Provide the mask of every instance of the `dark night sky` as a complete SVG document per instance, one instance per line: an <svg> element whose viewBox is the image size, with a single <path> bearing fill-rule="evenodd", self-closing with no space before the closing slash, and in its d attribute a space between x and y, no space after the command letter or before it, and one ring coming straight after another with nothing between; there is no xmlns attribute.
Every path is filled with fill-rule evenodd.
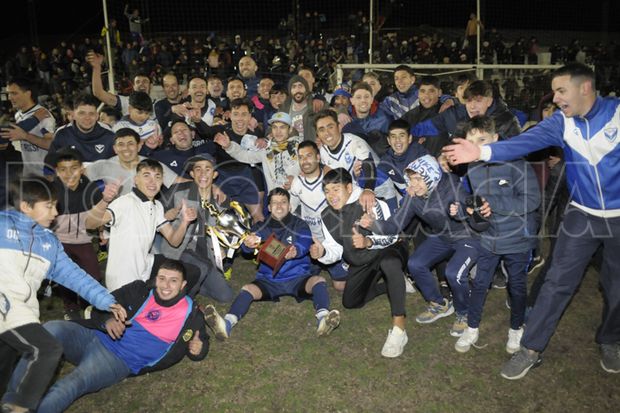
<svg viewBox="0 0 620 413"><path fill-rule="evenodd" d="M271 29L276 27L280 17L290 13L295 0L227 0L223 1L201 0L179 0L159 1L133 0L129 5L141 8L142 14L151 16L150 28L154 30L235 30L240 28ZM516 0L483 0L483 17L487 27L529 29L602 31L603 4L609 4L609 31L620 31L616 16L620 15L620 1L614 0L576 1ZM103 21L102 4L101 0L63 1L37 0L21 0L12 2L12 18L5 14L5 23L0 28L0 39L12 38L28 44L30 30L28 4L34 4L38 35L42 37L51 34L80 36L98 33ZM385 27L417 26L421 24L427 24L437 27L464 27L469 14L475 7L475 0L394 0L395 12ZM329 25L340 27L350 13L360 9L367 12L369 1L321 0L297 0L301 12L315 9L327 15ZM127 30L127 24L122 12L125 2L121 0L109 0L108 5L111 16L118 18L123 30ZM391 0L374 0L381 7Z"/></svg>

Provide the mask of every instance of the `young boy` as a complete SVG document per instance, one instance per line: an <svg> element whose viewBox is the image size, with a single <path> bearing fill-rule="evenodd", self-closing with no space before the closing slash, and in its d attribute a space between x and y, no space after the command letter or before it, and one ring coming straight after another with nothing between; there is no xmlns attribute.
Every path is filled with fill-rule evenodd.
<svg viewBox="0 0 620 413"><path fill-rule="evenodd" d="M535 213L540 204L540 192L534 169L524 160L489 163L478 162L469 165L467 176L474 194L485 199L490 209L488 213L489 229L482 233L481 244L482 248L477 264L477 273L472 285L469 306L468 327L456 343L454 348L459 352L466 352L477 342L479 335L478 330L485 300L492 277L500 260L504 261L508 274L511 314L506 351L511 354L519 351L525 314L527 287L527 270L531 257L531 253L537 242L537 227ZM479 146L498 141L494 120L487 116L475 116L466 125L464 131L467 140ZM451 215L458 215L457 207L451 206ZM471 215L474 211L470 209L466 212Z"/></svg>
<svg viewBox="0 0 620 413"><path fill-rule="evenodd" d="M100 202L106 203L111 201L114 194L110 194L110 187L102 194L96 183L92 182L85 176L82 155L76 149L66 148L49 155L50 161L50 166L54 168L56 175L54 183L58 196L57 209L59 213L53 226L53 231L61 242L67 255L85 271L98 281L102 279L98 261L92 243L92 236L86 232L96 228L89 216L89 210ZM66 321L79 318L80 305L77 296L62 286L60 294L63 300Z"/></svg>
<svg viewBox="0 0 620 413"><path fill-rule="evenodd" d="M40 399L53 376L63 348L40 324L37 291L45 278L59 283L75 291L100 310L112 312L117 320L124 322L126 315L125 310L107 290L70 260L64 251L61 243L48 228L57 215L55 190L52 183L37 177L24 177L11 185L12 206L17 210L0 212L0 282L0 358L7 368L13 364L5 362L16 351L22 354L22 363L13 373L11 379L11 389L5 393L2 399L2 411L17 412L35 411ZM11 371L0 371L2 377L10 377Z"/></svg>
<svg viewBox="0 0 620 413"><path fill-rule="evenodd" d="M255 281L244 286L223 319L212 305L208 305L205 309L206 322L214 331L218 339L223 340L229 338L231 330L248 311L253 301L278 301L281 296L292 296L299 302L308 299L312 299L318 324L317 336L326 336L340 324L340 313L336 310L329 310L330 301L325 279L316 275L309 275L311 270L309 251L312 241L310 230L304 221L290 213L290 194L282 188L275 188L268 194L268 207L270 215L266 222L255 227L255 232L245 239L243 249L248 252L260 247L262 241L274 234L279 241L293 246L285 257L286 261L274 276L271 268L264 263L260 263Z"/></svg>
<svg viewBox="0 0 620 413"><path fill-rule="evenodd" d="M292 126L291 118L288 113L276 112L268 122L271 128L272 140L267 148L256 150L245 149L236 142L230 140L225 132L217 134L214 139L231 157L241 162L249 164L261 164L268 192L279 186L289 191L293 178L300 174L299 164L297 158L297 146L303 139L298 136L289 137Z"/></svg>
<svg viewBox="0 0 620 413"><path fill-rule="evenodd" d="M343 294L342 300L344 308L360 308L377 296L387 293L391 308L392 326L381 352L382 356L390 358L400 357L408 340L405 328L405 282L403 269L407 254L404 244L398 241L398 236L380 236L361 228L358 222L364 213L360 200L362 189L353 186L353 177L343 168L337 168L326 173L323 179L323 186L329 207L322 211L322 230L324 234L324 241L320 243L316 239L310 250L311 257L326 265L338 262L342 257L349 266L348 275ZM390 216L390 210L384 201L376 201L372 210L375 215L381 218Z"/></svg>
<svg viewBox="0 0 620 413"><path fill-rule="evenodd" d="M180 209L181 224L175 229L164 216L163 205L155 198L161 189L163 178L163 168L159 162L147 158L139 162L136 167L135 186L130 193L120 197L109 204L101 201L90 213L95 226L108 225L110 229L110 245L105 278L107 287L112 291L136 280L146 281L153 275L153 268L157 269L156 258L161 261L162 257L149 253L157 231L173 246L179 246L182 242L189 223L196 219L196 209L187 207L184 200ZM118 185L113 183L109 187L118 189Z"/></svg>
<svg viewBox="0 0 620 413"><path fill-rule="evenodd" d="M132 92L129 98L128 114L115 124L113 128L114 132L124 128L129 128L135 131L139 134L140 139L144 144L141 149L140 154L144 156L148 156L159 148L163 142L162 132L156 119L152 119L152 101L149 95L145 92Z"/></svg>
<svg viewBox="0 0 620 413"><path fill-rule="evenodd" d="M428 324L450 315L456 311L457 315L450 332L451 336L460 336L467 326L469 285L468 280L469 269L475 264L479 251L479 242L477 237L465 223L450 219L448 206L458 200L465 200L467 195L455 176L443 173L434 157L426 155L409 164L405 171L408 182L407 196L403 200L402 205L392 217L381 219L365 213L359 225L380 234L397 234L409 225L414 215L427 224L431 232L427 237L415 250L408 261L408 270L428 304L427 309L416 317L416 321L421 324ZM448 260L446 268L446 277L451 288L453 296L453 303L443 297L431 269L443 260Z"/></svg>

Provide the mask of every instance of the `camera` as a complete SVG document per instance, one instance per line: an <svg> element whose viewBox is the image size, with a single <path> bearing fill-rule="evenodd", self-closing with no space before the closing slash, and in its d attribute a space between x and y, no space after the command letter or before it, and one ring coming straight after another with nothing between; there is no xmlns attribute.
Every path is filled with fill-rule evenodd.
<svg viewBox="0 0 620 413"><path fill-rule="evenodd" d="M484 203L482 197L475 195L466 198L465 204L467 208L472 208L473 212L472 216L477 224L478 223L484 222L487 220L480 213L481 208Z"/></svg>

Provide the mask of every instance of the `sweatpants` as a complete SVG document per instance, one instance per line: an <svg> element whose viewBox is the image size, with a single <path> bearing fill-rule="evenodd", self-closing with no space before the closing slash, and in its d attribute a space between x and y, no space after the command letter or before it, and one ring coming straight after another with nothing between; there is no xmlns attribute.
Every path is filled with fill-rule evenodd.
<svg viewBox="0 0 620 413"><path fill-rule="evenodd" d="M602 322L596 334L596 341L601 344L611 344L620 342L620 253L620 218L602 218L591 215L571 206L566 212L560 228L558 240L553 252L552 265L546 277L534 306L530 312L521 344L526 348L540 352L546 348L562 315L583 278L587 265L599 246L603 248L603 260L599 278L604 300Z"/></svg>
<svg viewBox="0 0 620 413"><path fill-rule="evenodd" d="M342 303L345 308L360 308L376 297L387 292L392 316L405 316L405 293L404 266L406 261L407 253L405 246L400 242L381 250L377 250L378 254L375 260L365 265L357 266L350 264L349 273L343 294Z"/></svg>

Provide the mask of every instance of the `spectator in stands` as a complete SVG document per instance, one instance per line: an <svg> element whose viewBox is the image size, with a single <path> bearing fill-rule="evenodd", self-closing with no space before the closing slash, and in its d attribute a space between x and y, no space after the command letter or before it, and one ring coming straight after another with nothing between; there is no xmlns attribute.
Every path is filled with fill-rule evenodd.
<svg viewBox="0 0 620 413"><path fill-rule="evenodd" d="M97 108L99 104L98 100L91 95L83 94L74 99L73 121L57 130L49 149L50 154L64 148L72 148L78 151L82 157L84 161L91 162L103 159L107 159L114 156L113 146L114 140L114 132L106 125L98 122Z"/></svg>
<svg viewBox="0 0 620 413"><path fill-rule="evenodd" d="M139 42L138 44L142 45L144 41L142 34L142 24L143 24L149 21L149 17L144 19L140 17L140 13L138 8L133 9L132 13L129 13L129 4L125 4L124 14L127 18L129 22L130 33L133 41Z"/></svg>

